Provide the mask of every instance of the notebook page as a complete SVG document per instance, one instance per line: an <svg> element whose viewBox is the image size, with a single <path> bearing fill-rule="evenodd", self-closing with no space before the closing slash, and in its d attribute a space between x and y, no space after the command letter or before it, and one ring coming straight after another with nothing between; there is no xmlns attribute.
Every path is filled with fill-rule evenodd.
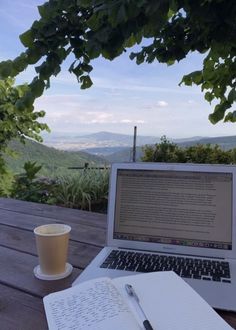
<svg viewBox="0 0 236 330"><path fill-rule="evenodd" d="M130 311L128 306L123 299L122 296L113 284L110 279L102 278L82 283L72 288L51 294L47 296L43 299L49 328L49 330L112 330L110 329L117 330L126 329L133 330L137 330L141 329Z"/></svg>
<svg viewBox="0 0 236 330"><path fill-rule="evenodd" d="M232 329L191 287L173 272L157 272L152 273L123 277L113 279L113 282L130 304L132 307L132 301L128 296L124 288L124 284L131 284L134 288L140 300L140 304L148 318L154 329L163 330L228 330ZM134 308L134 312L137 317L137 313Z"/></svg>

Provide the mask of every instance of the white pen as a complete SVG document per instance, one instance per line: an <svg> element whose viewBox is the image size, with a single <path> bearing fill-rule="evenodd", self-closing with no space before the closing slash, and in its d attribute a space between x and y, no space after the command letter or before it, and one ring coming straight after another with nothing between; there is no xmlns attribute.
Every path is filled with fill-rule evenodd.
<svg viewBox="0 0 236 330"><path fill-rule="evenodd" d="M139 299L133 288L130 284L125 284L125 287L126 291L131 298L133 298L133 300L138 308L140 312L140 313L143 317L143 324L145 329L148 330L153 330L153 329L144 312L139 302Z"/></svg>

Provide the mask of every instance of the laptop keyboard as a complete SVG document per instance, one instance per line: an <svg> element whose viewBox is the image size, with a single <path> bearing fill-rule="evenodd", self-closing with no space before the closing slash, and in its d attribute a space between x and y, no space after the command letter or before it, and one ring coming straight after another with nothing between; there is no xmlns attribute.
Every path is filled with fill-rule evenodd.
<svg viewBox="0 0 236 330"><path fill-rule="evenodd" d="M171 271L172 271L184 278L190 278L202 280L222 282L231 284L229 263L224 261L219 261L207 259L193 258L174 256L153 254L149 253L143 253L128 251L112 250L100 267L103 268L140 272Z"/></svg>

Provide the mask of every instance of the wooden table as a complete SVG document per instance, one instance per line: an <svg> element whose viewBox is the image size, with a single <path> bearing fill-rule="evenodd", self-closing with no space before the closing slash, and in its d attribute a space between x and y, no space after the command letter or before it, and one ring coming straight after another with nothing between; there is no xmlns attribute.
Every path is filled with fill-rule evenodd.
<svg viewBox="0 0 236 330"><path fill-rule="evenodd" d="M46 205L1 198L0 199L0 330L42 330L47 329L47 325L42 300L45 295L49 293L70 287L74 280L86 266L97 254L105 244L106 224L106 215ZM69 251L69 262L73 265L74 269L71 275L66 279L55 281L42 281L35 278L33 274L33 269L38 263L33 229L37 226L48 223L64 223L68 224L72 227ZM236 313L224 312L218 312L232 327L236 328Z"/></svg>

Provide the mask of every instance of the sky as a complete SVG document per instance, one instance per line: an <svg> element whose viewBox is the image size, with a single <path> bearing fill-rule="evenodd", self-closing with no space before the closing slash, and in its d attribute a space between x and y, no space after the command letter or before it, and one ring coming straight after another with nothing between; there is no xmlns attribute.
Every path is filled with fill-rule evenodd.
<svg viewBox="0 0 236 330"><path fill-rule="evenodd" d="M189 87L182 85L178 85L183 75L201 69L203 56L196 53L190 54L187 58L172 66L156 63L138 65L129 59L130 49L127 53L112 61L99 58L92 62L94 69L91 75L94 84L90 89L81 90L75 76L69 73L68 69L73 60L72 57L64 63L60 74L51 80L51 87L35 103L36 110L46 110L46 115L43 120L49 125L52 133L79 135L104 131L133 135L133 127L137 126L137 135L151 135L159 137L165 135L169 138L184 138L196 136L227 136L236 134L236 124L228 123L219 123L213 126L208 119L208 115L212 112L214 107L204 100L204 95L198 87ZM29 29L35 19L39 18L37 6L45 2L37 0L0 0L0 60L14 59L25 49L19 39L19 35ZM33 78L35 73L33 65L17 78L17 83L30 82Z"/></svg>

